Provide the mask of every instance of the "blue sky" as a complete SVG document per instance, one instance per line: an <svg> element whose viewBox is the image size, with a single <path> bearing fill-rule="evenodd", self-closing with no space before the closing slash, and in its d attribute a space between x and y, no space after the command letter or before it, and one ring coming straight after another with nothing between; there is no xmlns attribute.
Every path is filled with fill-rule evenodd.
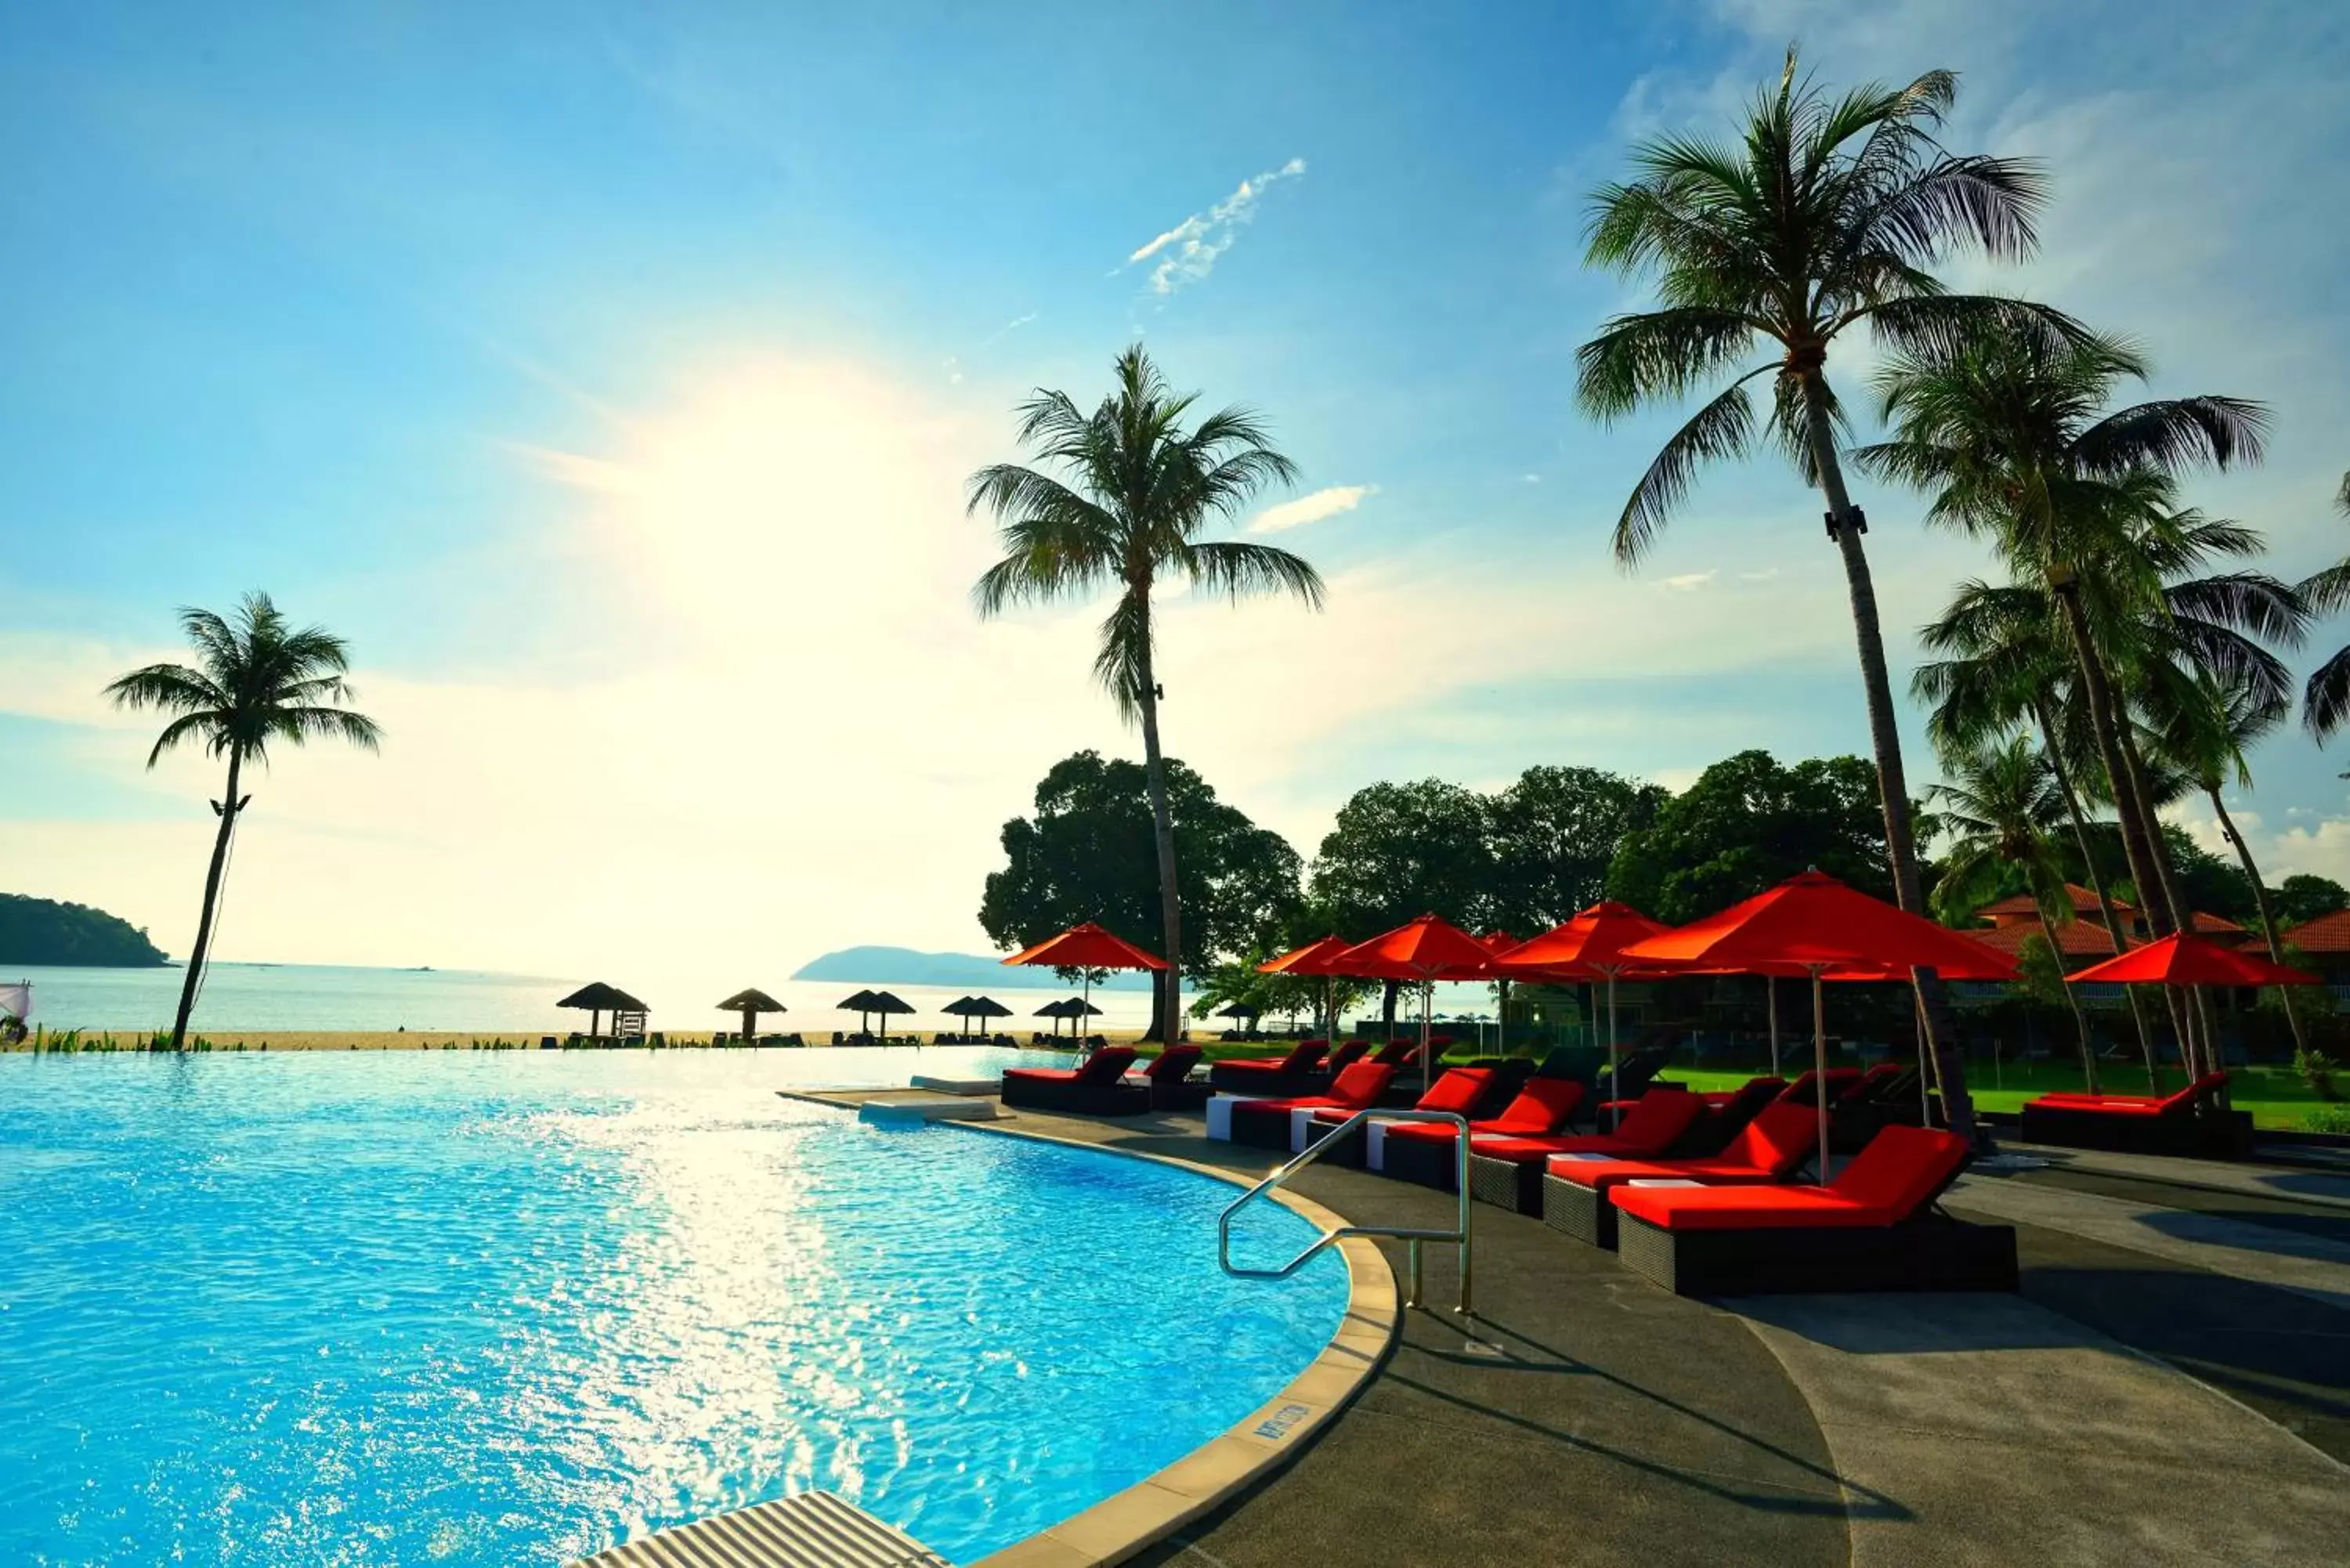
<svg viewBox="0 0 2350 1568"><path fill-rule="evenodd" d="M962 597L991 541L959 508L962 478L1010 451L1011 407L1034 385L1097 396L1112 354L1139 336L1180 384L1263 409L1305 475L1280 535L1331 577L1331 609L1177 605L1165 633L1170 748L1309 852L1347 793L1375 778L1434 774L1490 785L1536 762L1586 762L1677 783L1749 744L1793 756L1866 748L1841 584L1809 495L1767 462L1713 474L1638 577L1608 564L1606 530L1669 419L1595 429L1571 405L1573 348L1635 292L1579 265L1584 196L1644 133L1721 125L1794 37L1828 79L1964 72L1952 145L2044 157L2057 185L2039 262L1962 280L2029 289L2147 344L2163 388L2263 397L2277 415L2270 462L2195 495L2267 530L2295 576L2350 546L2326 501L2350 457L2350 316L2341 305L2350 41L2330 6L1826 5L1791 0L1678 0L1641 5L930 6L344 5L19 7L1 17L0 556L11 608L0 642L0 884L113 907L182 950L209 834L202 763L141 773L143 725L106 712L95 689L124 666L169 652L172 607L259 587L349 636L386 753L281 759L241 843L226 955L576 971L646 951L785 965L856 940L975 948L977 882L1042 769L1078 744L1136 749L1087 680L1092 607L981 627ZM2257 847L2280 868L2350 873L2344 762L2285 737L2258 756ZM1895 664L1975 552L1918 531L1907 497L1866 493Z"/></svg>

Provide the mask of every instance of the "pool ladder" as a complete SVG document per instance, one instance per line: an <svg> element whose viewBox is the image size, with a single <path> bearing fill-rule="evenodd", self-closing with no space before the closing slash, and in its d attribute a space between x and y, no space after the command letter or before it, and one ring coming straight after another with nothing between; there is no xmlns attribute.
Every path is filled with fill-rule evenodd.
<svg viewBox="0 0 2350 1568"><path fill-rule="evenodd" d="M1223 1210L1219 1220L1219 1263L1225 1273L1242 1278L1275 1279L1289 1277L1326 1247L1350 1238L1388 1237L1409 1242L1409 1287L1405 1306L1416 1308L1422 1304L1422 1242L1451 1242L1457 1246L1459 1297L1455 1312L1463 1318L1471 1316L1471 1246L1469 1168L1470 1137L1467 1118L1459 1113L1415 1110L1366 1110L1356 1114L1254 1185ZM1281 1187L1360 1127L1367 1139L1367 1122L1372 1119L1448 1123L1455 1127L1454 1149L1459 1209L1456 1227L1451 1231L1417 1228L1343 1225L1326 1231L1285 1264L1274 1270L1236 1265L1230 1255L1233 1217L1255 1199Z"/></svg>

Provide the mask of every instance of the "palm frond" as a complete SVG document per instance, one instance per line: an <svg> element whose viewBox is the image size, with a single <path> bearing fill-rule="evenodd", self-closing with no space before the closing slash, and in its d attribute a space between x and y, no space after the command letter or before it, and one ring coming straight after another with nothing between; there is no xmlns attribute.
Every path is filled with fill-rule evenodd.
<svg viewBox="0 0 2350 1568"><path fill-rule="evenodd" d="M1627 569L1638 564L1690 490L1697 470L1707 462L1743 455L1753 437L1754 418L1745 382L1776 368L1766 365L1742 377L1704 406L1665 443L1632 492L1621 514L1614 533L1614 552L1618 565Z"/></svg>
<svg viewBox="0 0 2350 1568"><path fill-rule="evenodd" d="M1756 323L1740 312L1721 308L1686 306L1610 318L1597 337L1578 348L1577 402L1603 423L1625 417L1648 401L1682 398L1735 366L1751 353L1759 329Z"/></svg>
<svg viewBox="0 0 2350 1568"><path fill-rule="evenodd" d="M1317 611L1325 605L1325 584L1316 570L1300 556L1274 546L1238 541L1213 541L1197 544L1190 547L1190 567L1194 583L1203 592L1221 593L1235 602L1244 596L1287 592Z"/></svg>
<svg viewBox="0 0 2350 1568"><path fill-rule="evenodd" d="M2350 719L2350 646L2333 655L2308 678L2303 695L2303 724L2313 738L2323 743Z"/></svg>
<svg viewBox="0 0 2350 1568"><path fill-rule="evenodd" d="M1130 722L1139 717L1141 690L1154 633L1146 596L1132 589L1119 596L1112 610L1100 627L1100 645L1093 669L1097 681L1112 698L1122 719Z"/></svg>
<svg viewBox="0 0 2350 1568"><path fill-rule="evenodd" d="M2115 474L2143 468L2170 471L2203 464L2220 469L2261 461L2269 413L2259 402L2224 396L2200 396L2147 402L2114 412L2081 432L2074 443L2074 455L2084 471L2095 474Z"/></svg>

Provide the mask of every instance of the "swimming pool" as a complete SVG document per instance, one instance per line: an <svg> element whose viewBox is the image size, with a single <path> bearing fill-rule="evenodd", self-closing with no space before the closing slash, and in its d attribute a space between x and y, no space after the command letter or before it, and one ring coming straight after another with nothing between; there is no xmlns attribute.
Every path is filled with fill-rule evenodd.
<svg viewBox="0 0 2350 1568"><path fill-rule="evenodd" d="M821 1485L965 1563L1042 1529L1180 1458L1275 1395L1326 1343L1347 1305L1345 1269L1329 1254L1282 1284L1227 1279L1214 1262L1214 1218L1232 1189L1169 1167L945 1127L890 1133L772 1094L778 1054L425 1054L0 1059L0 1563L347 1565L552 1563L712 1511ZM1311 1232L1299 1217L1267 1207L1247 1238L1253 1259L1293 1251Z"/></svg>

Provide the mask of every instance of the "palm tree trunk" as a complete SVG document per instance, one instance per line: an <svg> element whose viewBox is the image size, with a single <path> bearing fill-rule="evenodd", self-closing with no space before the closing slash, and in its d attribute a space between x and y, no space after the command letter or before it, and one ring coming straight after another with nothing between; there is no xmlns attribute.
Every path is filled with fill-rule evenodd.
<svg viewBox="0 0 2350 1568"><path fill-rule="evenodd" d="M2207 792L2225 837L2235 846L2240 862L2252 888L2267 950L2272 961L2282 965L2283 961L2269 896L2248 846L2225 808L2219 788L2207 785ZM2307 1052L2305 1032L2295 1010L2292 987L2278 987L2296 1052Z"/></svg>
<svg viewBox="0 0 2350 1568"><path fill-rule="evenodd" d="M2064 957L2055 929L2044 910L2036 910L2043 935L2058 965L2062 985L2075 1024L2087 1093L2100 1093L2097 1075L2094 1042L2077 994L2069 983L2063 981Z"/></svg>
<svg viewBox="0 0 2350 1568"><path fill-rule="evenodd" d="M2118 727L2120 746L2144 819L2150 852L2174 930L2193 933L2193 910L2178 880L2176 868L2147 786L2144 763L2133 726L2126 719ZM2197 1027L2197 1064L2189 1067L2189 1078L2214 1071L2220 1064L2220 1053L2216 1016L2208 987L2192 987L2189 989L2192 1021Z"/></svg>
<svg viewBox="0 0 2350 1568"><path fill-rule="evenodd" d="M1148 587L1138 586L1140 632L1139 659L1140 691L1136 694L1140 709L1159 879L1162 922L1162 953L1169 966L1159 978L1157 1016L1146 1038L1171 1044L1180 1036L1180 988L1182 969L1180 897L1173 827L1166 787L1158 717L1158 694L1152 663Z"/></svg>
<svg viewBox="0 0 2350 1568"><path fill-rule="evenodd" d="M240 748L231 746L224 794L218 807L220 822L208 869L198 930L189 958L171 1039L172 1051L183 1050L191 1016L207 958L227 854L239 806Z"/></svg>
<svg viewBox="0 0 2350 1568"><path fill-rule="evenodd" d="M2061 753L2052 712L2044 696L2034 700L2033 710L2043 735L2044 751L2068 813L2084 867L2116 955L2127 950L2125 929L2108 893L2091 845L2085 817ZM2155 1085L2155 1047L2139 995L2133 988L2123 987L2131 1012L2150 1086Z"/></svg>
<svg viewBox="0 0 2350 1568"><path fill-rule="evenodd" d="M1833 532L1846 570L1860 661L1897 903L1903 910L1924 917L1926 910L1916 852L1911 810L1873 581L1837 454L1823 377L1816 369L1803 375L1808 441L1830 515L1837 521ZM1955 1026L1941 981L1932 969L1915 971L1950 1128L1971 1143L1976 1128Z"/></svg>

